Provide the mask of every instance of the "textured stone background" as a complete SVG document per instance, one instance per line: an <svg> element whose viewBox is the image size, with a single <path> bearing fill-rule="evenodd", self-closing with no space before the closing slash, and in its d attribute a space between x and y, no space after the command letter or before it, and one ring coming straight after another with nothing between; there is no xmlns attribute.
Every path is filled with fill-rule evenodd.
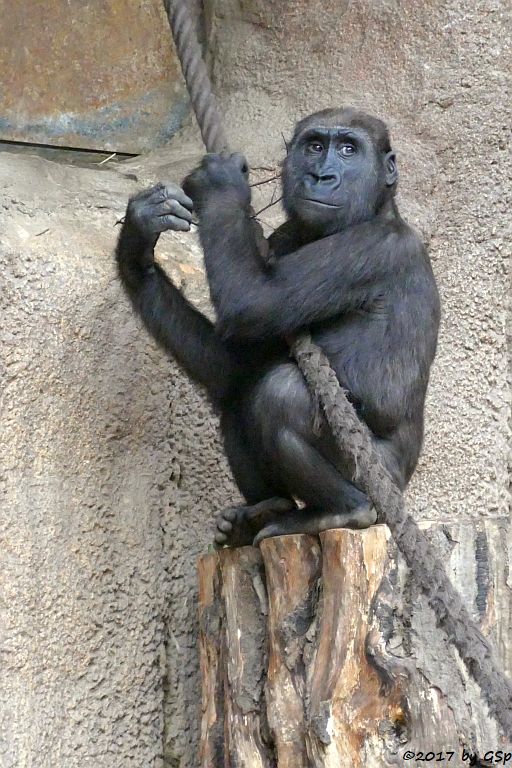
<svg viewBox="0 0 512 768"><path fill-rule="evenodd" d="M219 446L216 420L201 395L152 343L133 316L117 283L111 254L127 195L157 175L179 178L194 159L181 156L198 145L193 128L175 142L171 152L112 170L71 167L28 156L0 154L0 296L1 310L0 574L1 578L0 761L2 768L111 768L158 766L195 767L199 701L196 652L195 557L209 545L211 516L236 495ZM443 298L442 336L430 390L425 451L409 497L415 515L430 520L465 521L468 531L476 518L494 518L501 531L499 563L503 589L511 584L512 538L510 532L510 353L507 349L507 322L510 330L510 10L505 0L427 2L311 0L207 0L206 16L214 78L233 145L246 151L253 165L273 169L282 151L281 129L288 135L295 119L314 109L348 102L388 119L400 160L402 209L427 237ZM199 250L192 236L167 236L160 249L164 263L203 308L207 301ZM502 609L501 638L512 633L510 601ZM472 578L476 566L470 561L457 560ZM122 175L129 170L140 176L138 184ZM512 661L500 646L510 670Z"/></svg>
<svg viewBox="0 0 512 768"><path fill-rule="evenodd" d="M61 166L41 159L1 154L1 296L3 321L0 333L3 359L1 473L2 668L0 672L1 768L29 766L156 766L163 753L164 734L178 734L181 744L188 724L196 719L194 561L209 541L208 517L231 495L230 480L218 444L216 423L204 401L154 346L134 318L122 294L113 269L114 224L135 184L113 173ZM199 273L197 248L180 267L183 246L175 238L173 275L179 280ZM169 696L180 705L179 716L163 723ZM200 301L205 292L202 285L193 296Z"/></svg>

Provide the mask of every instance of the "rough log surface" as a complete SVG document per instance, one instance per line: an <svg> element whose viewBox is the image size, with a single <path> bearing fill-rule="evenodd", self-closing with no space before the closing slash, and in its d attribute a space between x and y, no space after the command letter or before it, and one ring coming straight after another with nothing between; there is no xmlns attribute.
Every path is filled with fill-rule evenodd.
<svg viewBox="0 0 512 768"><path fill-rule="evenodd" d="M414 586L385 526L375 526L365 531L331 530L319 536L290 536L264 540L260 549L225 550L202 558L199 563L201 669L203 685L201 768L362 768L401 765L405 751L454 754L452 762L458 766L462 748L481 754L504 746L479 694L454 651L434 625L434 616ZM481 554L475 549L470 555L475 561L475 589L466 583L466 592L484 631L499 641L500 632L492 606L495 578L488 573L483 584ZM428 534L446 547L447 567L454 562L455 536L443 527L426 526Z"/></svg>

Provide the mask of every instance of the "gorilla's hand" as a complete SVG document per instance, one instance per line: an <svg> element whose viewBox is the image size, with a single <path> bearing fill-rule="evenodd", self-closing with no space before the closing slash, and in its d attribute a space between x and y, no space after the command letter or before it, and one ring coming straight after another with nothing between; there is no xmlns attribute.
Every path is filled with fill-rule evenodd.
<svg viewBox="0 0 512 768"><path fill-rule="evenodd" d="M238 154L225 155L215 154L208 154L203 159L200 165L186 177L183 183L184 192L193 200L195 210L200 214L212 196L216 199L220 196L226 198L226 202L245 208L250 207L251 193L248 181L248 164L244 157Z"/></svg>
<svg viewBox="0 0 512 768"><path fill-rule="evenodd" d="M173 184L160 183L155 186L145 190L132 197L127 205L126 220L127 225L134 227L147 242L154 244L158 238L159 234L165 231L189 231L192 218L192 200L185 194L181 188Z"/></svg>

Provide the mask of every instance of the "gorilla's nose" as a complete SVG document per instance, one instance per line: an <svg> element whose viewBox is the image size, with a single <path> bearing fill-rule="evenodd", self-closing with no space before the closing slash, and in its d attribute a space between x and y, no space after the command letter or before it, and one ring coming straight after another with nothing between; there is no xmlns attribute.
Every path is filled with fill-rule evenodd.
<svg viewBox="0 0 512 768"><path fill-rule="evenodd" d="M341 182L341 177L339 173L327 169L325 172L313 173L307 173L305 179L306 183L309 188L321 187L326 188L337 188Z"/></svg>

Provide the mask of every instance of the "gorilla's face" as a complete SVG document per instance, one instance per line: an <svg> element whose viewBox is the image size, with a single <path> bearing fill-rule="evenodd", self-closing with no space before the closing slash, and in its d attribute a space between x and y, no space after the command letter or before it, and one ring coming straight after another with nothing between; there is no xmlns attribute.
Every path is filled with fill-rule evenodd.
<svg viewBox="0 0 512 768"><path fill-rule="evenodd" d="M322 119L322 113L298 124L284 164L283 179L284 205L288 215L316 234L328 235L347 227L373 218L394 188L397 176L394 153L383 151L382 146L386 147L384 137L377 137L351 119L343 120L347 115L340 111L328 119Z"/></svg>

